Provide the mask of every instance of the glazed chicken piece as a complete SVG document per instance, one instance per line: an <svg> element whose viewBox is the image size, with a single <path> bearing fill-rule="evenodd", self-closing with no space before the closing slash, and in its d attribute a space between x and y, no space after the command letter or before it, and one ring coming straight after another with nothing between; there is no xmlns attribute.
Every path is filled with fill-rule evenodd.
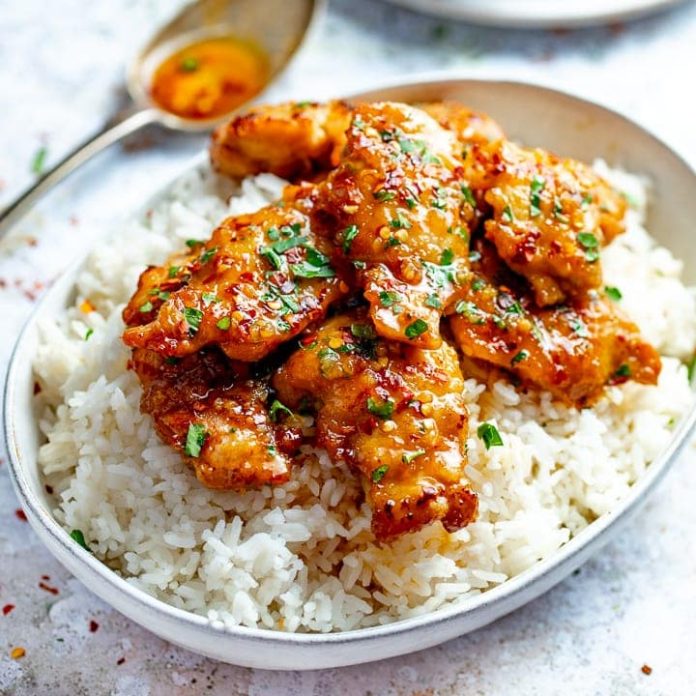
<svg viewBox="0 0 696 696"><path fill-rule="evenodd" d="M301 346L278 371L273 381L280 400L295 409L309 402L316 411L317 445L325 448L333 459L345 461L362 475L373 512L372 527L377 539L384 539L416 529L438 520L449 530L461 528L474 518L478 501L464 477L467 412L462 398L463 380L456 352L447 342L432 352L379 338L363 311L330 319L314 334L302 339Z"/></svg>
<svg viewBox="0 0 696 696"><path fill-rule="evenodd" d="M623 218L626 206L624 199L587 166L571 159L561 159L543 150L524 149L506 140L468 149L466 165L472 188L477 191L485 191L485 200L492 208L492 218L485 221L485 234L495 245L500 256L513 270L527 278L532 287L538 306L547 306L583 296L589 291L601 287L600 248L624 230Z"/></svg>
<svg viewBox="0 0 696 696"><path fill-rule="evenodd" d="M606 385L624 382L630 379L646 384L656 384L661 367L660 358L656 350L642 339L637 326L623 317L612 301L598 293L592 293L570 303L550 308L538 308L521 278L515 276L503 265L489 242L481 241L476 248L480 259L472 264L473 277L466 285L466 296L455 305L449 318L452 331L459 347L464 355L510 371L525 383L548 391L565 402L582 407L589 404L599 396Z"/></svg>
<svg viewBox="0 0 696 696"><path fill-rule="evenodd" d="M443 127L454 132L458 140L465 146L474 143L486 143L504 139L505 135L502 129L495 121L485 114L473 111L465 106L453 101L420 103L416 105L434 118Z"/></svg>
<svg viewBox="0 0 696 696"><path fill-rule="evenodd" d="M207 349L181 359L167 359L152 350L134 349L130 365L140 379L143 389L140 410L151 415L157 432L162 440L184 454L202 484L210 488L228 490L285 482L289 478L291 462L290 456L299 448L301 433L297 420L285 419L283 423L273 423L279 414L271 408L270 415L266 405L269 393L267 381L250 378L247 365L229 361L217 348Z"/></svg>
<svg viewBox="0 0 696 696"><path fill-rule="evenodd" d="M314 235L306 212L300 209L307 201L290 200L280 204L266 207L255 213L229 218L222 222L206 244L194 244L190 255L176 257L164 266L148 269L141 276L138 289L124 311L124 318L129 327L124 334L125 345L153 350L167 356L181 357L195 352L208 345L217 344L232 359L250 361L261 359L282 343L292 338L312 322L322 318L330 304L347 290L330 264L331 243Z"/></svg>
<svg viewBox="0 0 696 696"><path fill-rule="evenodd" d="M216 171L229 176L239 178L263 172L269 172L285 178L311 177L314 173L335 167L345 143L345 133L350 121L351 111L348 105L339 101L331 101L325 104L292 102L268 106L259 106L219 127L213 134L210 151L212 165Z"/></svg>
<svg viewBox="0 0 696 696"><path fill-rule="evenodd" d="M347 133L347 148L339 166L318 186L316 211L324 227L334 231L334 241L357 269L357 281L370 305L370 315L381 336L426 348L437 348L441 342L439 328L441 313L455 298L461 275L467 272L470 231L477 221L476 201L470 189L461 177L462 170L458 158L461 147L455 136L422 111L402 104L380 103L358 105Z"/></svg>

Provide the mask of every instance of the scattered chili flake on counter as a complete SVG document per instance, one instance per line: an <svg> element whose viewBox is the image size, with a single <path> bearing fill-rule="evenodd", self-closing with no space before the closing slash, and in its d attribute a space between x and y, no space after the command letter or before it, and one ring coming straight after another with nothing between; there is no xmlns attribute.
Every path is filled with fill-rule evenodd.
<svg viewBox="0 0 696 696"><path fill-rule="evenodd" d="M49 593L54 595L58 595L60 591L56 588L49 585L45 582L41 580L38 584L39 588L40 588Z"/></svg>
<svg viewBox="0 0 696 696"><path fill-rule="evenodd" d="M94 633L99 629L99 625L96 621L92 620L90 620L89 625L89 629L90 633Z"/></svg>
<svg viewBox="0 0 696 696"><path fill-rule="evenodd" d="M7 616L10 613L15 609L15 605L14 604L10 604L8 603L2 607L2 612L3 616Z"/></svg>
<svg viewBox="0 0 696 696"><path fill-rule="evenodd" d="M641 672L646 675L651 675L653 670L652 669L649 665L645 664L641 667Z"/></svg>
<svg viewBox="0 0 696 696"><path fill-rule="evenodd" d="M10 652L10 657L15 660L23 658L26 654L26 649L20 646L12 648Z"/></svg>
<svg viewBox="0 0 696 696"><path fill-rule="evenodd" d="M15 515L20 521L27 522L27 518L26 515L22 509L16 509L15 511Z"/></svg>
<svg viewBox="0 0 696 696"><path fill-rule="evenodd" d="M120 665L124 664L126 660L124 659L126 658L122 657L117 660L116 664L120 666Z"/></svg>

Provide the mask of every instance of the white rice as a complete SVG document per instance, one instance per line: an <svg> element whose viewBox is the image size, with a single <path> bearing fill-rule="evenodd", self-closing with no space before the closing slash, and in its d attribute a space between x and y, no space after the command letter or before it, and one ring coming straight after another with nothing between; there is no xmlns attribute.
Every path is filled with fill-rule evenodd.
<svg viewBox="0 0 696 696"><path fill-rule="evenodd" d="M331 464L324 452L309 449L287 485L242 493L213 492L202 487L177 453L159 441L148 417L139 412L140 387L134 374L125 369L128 353L119 339L123 328L120 313L146 263L160 263L190 237L206 238L216 222L227 214L256 209L279 192L284 182L267 174L245 181L238 191L209 173L187 175L143 220L117 231L114 242L95 250L78 279L78 299L65 315L45 325L35 368L40 384L41 427L48 441L40 451L40 465L55 494L57 519L68 530L81 529L95 555L134 585L168 603L205 616L215 627L258 626L288 631L325 632L382 624L459 602L499 584L557 551L569 538L615 506L670 439L672 427L693 401L682 359L692 356L696 342L695 294L678 280L682 265L649 237L642 224L646 190L641 180L597 164L637 201L629 214L629 230L602 253L606 282L623 292L622 305L664 356L662 376L656 388L631 383L610 389L594 407L580 411L554 402L547 393L522 393L503 380L490 389L468 378L465 391L470 411L467 472L481 500L477 522L451 535L437 524L379 546L370 533L370 509L359 504L359 484L348 468ZM496 424L505 445L486 451L475 430L482 420ZM83 312L82 300L89 299L97 311Z"/></svg>

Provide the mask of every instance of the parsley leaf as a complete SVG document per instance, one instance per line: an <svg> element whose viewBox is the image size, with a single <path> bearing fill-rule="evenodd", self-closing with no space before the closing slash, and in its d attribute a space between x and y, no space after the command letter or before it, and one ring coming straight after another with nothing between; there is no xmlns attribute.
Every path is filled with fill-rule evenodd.
<svg viewBox="0 0 696 696"><path fill-rule="evenodd" d="M495 446L503 446L503 441L499 432L495 426L489 423L485 422L480 424L477 430L477 435L483 442L487 450Z"/></svg>
<svg viewBox="0 0 696 696"><path fill-rule="evenodd" d="M184 450L186 455L192 457L199 457L207 436L204 425L191 423L188 428Z"/></svg>
<svg viewBox="0 0 696 696"><path fill-rule="evenodd" d="M189 327L189 334L192 336L196 334L200 326L203 316L203 312L195 308L185 307L183 311L184 318Z"/></svg>
<svg viewBox="0 0 696 696"><path fill-rule="evenodd" d="M371 478L374 483L379 483L383 479L387 472L389 468L386 464L376 468L372 471Z"/></svg>
<svg viewBox="0 0 696 696"><path fill-rule="evenodd" d="M427 323L421 319L417 319L406 327L405 332L406 337L410 339L414 339L426 332L428 328Z"/></svg>
<svg viewBox="0 0 696 696"><path fill-rule="evenodd" d="M389 399L381 403L380 403L371 397L367 397L367 410L372 414L382 419L389 419L392 415L395 407L394 401Z"/></svg>

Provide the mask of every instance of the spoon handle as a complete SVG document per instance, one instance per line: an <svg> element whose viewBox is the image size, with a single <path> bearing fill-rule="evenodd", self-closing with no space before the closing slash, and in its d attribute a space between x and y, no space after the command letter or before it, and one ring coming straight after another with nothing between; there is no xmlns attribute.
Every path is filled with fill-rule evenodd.
<svg viewBox="0 0 696 696"><path fill-rule="evenodd" d="M78 146L47 172L32 186L10 204L0 215L0 238L4 237L13 225L26 214L42 195L65 178L92 157L107 147L144 126L157 120L158 112L153 109L142 109L135 111L129 110L118 116L98 132Z"/></svg>

